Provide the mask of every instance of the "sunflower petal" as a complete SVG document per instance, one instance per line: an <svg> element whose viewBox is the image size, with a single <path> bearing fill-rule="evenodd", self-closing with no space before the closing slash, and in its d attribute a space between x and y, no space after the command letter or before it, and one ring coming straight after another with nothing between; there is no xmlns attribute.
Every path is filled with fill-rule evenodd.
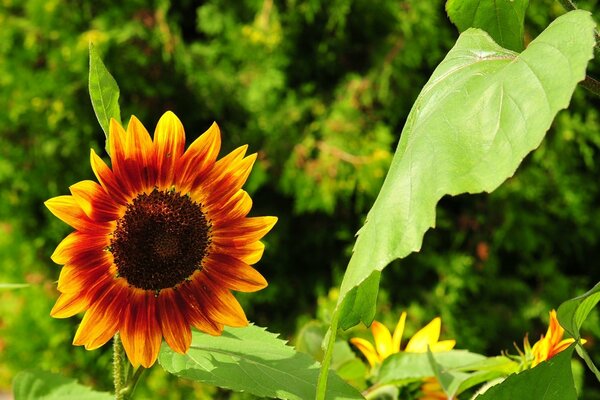
<svg viewBox="0 0 600 400"><path fill-rule="evenodd" d="M48 200L44 203L49 210L57 217L78 231L87 231L94 230L99 224L89 219L77 202L75 200L73 196L64 195L55 197Z"/></svg>
<svg viewBox="0 0 600 400"><path fill-rule="evenodd" d="M252 207L252 200L248 193L240 189L238 192L234 194L226 204L215 209L207 208L211 218L214 222L215 226L226 225L232 221L246 217ZM214 203L218 206L218 201Z"/></svg>
<svg viewBox="0 0 600 400"><path fill-rule="evenodd" d="M351 338L350 341L365 357L371 366L371 367L375 367L381 360L374 347L370 342L364 339L360 338Z"/></svg>
<svg viewBox="0 0 600 400"><path fill-rule="evenodd" d="M226 288L244 292L253 292L267 287L267 282L261 274L247 264L226 254L211 253L204 262L204 273L209 276L211 280L217 281Z"/></svg>
<svg viewBox="0 0 600 400"><path fill-rule="evenodd" d="M181 122L173 112L167 111L159 120L154 133L154 140L158 178L157 176L157 186L162 190L167 188L174 182L175 168L176 161L180 159L184 152L185 146L185 135L184 128Z"/></svg>
<svg viewBox="0 0 600 400"><path fill-rule="evenodd" d="M90 252L100 254L109 243L107 233L86 232L74 231L65 237L59 244L51 256L51 259L58 264L66 264L73 258L80 254Z"/></svg>
<svg viewBox="0 0 600 400"><path fill-rule="evenodd" d="M67 318L84 311L89 308L90 302L89 297L83 295L78 291L73 291L75 292L61 293L50 313L51 316L55 318Z"/></svg>
<svg viewBox="0 0 600 400"><path fill-rule="evenodd" d="M218 203L218 199L229 199L240 189L246 181L250 173L256 159L256 153L244 158L230 161L226 164L226 168L222 169L215 165L215 167L204 181L200 182L200 187L201 192L206 193L205 200L206 204L211 204ZM226 159L226 157L216 162L217 164ZM246 148L239 148L244 150L245 152Z"/></svg>
<svg viewBox="0 0 600 400"><path fill-rule="evenodd" d="M177 298L178 294L171 289L166 289L161 291L158 297L158 301L157 310L162 333L168 345L175 351L184 355L190 347L192 338L189 324L182 311L186 309Z"/></svg>
<svg viewBox="0 0 600 400"><path fill-rule="evenodd" d="M375 343L375 347L382 360L389 356L392 352L392 337L389 330L384 325L377 321L373 321L371 328Z"/></svg>
<svg viewBox="0 0 600 400"><path fill-rule="evenodd" d="M146 191L154 186L156 181L156 162L154 145L147 130L139 120L134 116L132 116L128 125L127 130L125 153L126 157L126 167L133 186L137 192Z"/></svg>
<svg viewBox="0 0 600 400"><path fill-rule="evenodd" d="M116 284L109 287L100 292L94 300L94 303L86 313L75 335L73 342L74 345L84 345L87 350L93 350L103 345L114 336L121 322L123 310L127 309L128 299L128 286L121 284Z"/></svg>
<svg viewBox="0 0 600 400"><path fill-rule="evenodd" d="M257 217L245 218L241 220L236 220L224 227L219 227L215 226L212 239L216 244L227 246L242 246L255 241L259 240L270 231L277 221L277 217L266 216L264 217Z"/></svg>
<svg viewBox="0 0 600 400"><path fill-rule="evenodd" d="M194 141L180 159L176 161L176 165L175 180L177 188L183 193L189 192L192 188L194 181L204 176L214 165L220 149L221 141L219 128L216 123L213 123L210 128Z"/></svg>
<svg viewBox="0 0 600 400"><path fill-rule="evenodd" d="M401 341L403 333L405 327L405 323L407 315L406 312L402 312L393 334L392 340L393 344L392 345L393 353L396 353L400 352Z"/></svg>
<svg viewBox="0 0 600 400"><path fill-rule="evenodd" d="M233 295L227 290L221 289L210 281L203 272L198 272L188 284L182 286L182 290L188 291L197 301L201 308L205 311L205 315L212 320L225 325L232 326L246 326L248 322L243 310Z"/></svg>
<svg viewBox="0 0 600 400"><path fill-rule="evenodd" d="M409 341L406 347L405 352L414 352L416 353L427 352L428 346L432 346L438 341L440 333L441 327L441 319L438 317L436 317L428 324L417 332Z"/></svg>
<svg viewBox="0 0 600 400"><path fill-rule="evenodd" d="M92 148L90 154L90 161L93 172L104 189L113 199L116 203L123 205L127 205L131 195L131 191L127 186L123 187L122 184L123 180L117 178L113 172L95 152Z"/></svg>
<svg viewBox="0 0 600 400"><path fill-rule="evenodd" d="M123 208L117 204L110 198L102 187L98 183L88 180L76 183L69 188L75 200L89 218L98 222L105 222L115 220L119 218L121 213L119 208Z"/></svg>
<svg viewBox="0 0 600 400"><path fill-rule="evenodd" d="M123 326L121 332L121 336L124 348L131 363L135 366L141 365L148 369L155 362L159 351L162 338L161 329L157 319L156 300L152 292L143 290L132 289L130 296L129 305L125 308Z"/></svg>
<svg viewBox="0 0 600 400"><path fill-rule="evenodd" d="M456 344L456 340L443 340L430 345L430 348L432 352L443 352L452 350Z"/></svg>
<svg viewBox="0 0 600 400"><path fill-rule="evenodd" d="M261 241L257 241L245 245L240 247L221 246L213 243L214 252L216 253L227 254L237 259L250 265L254 264L259 261L262 257L264 250L265 246Z"/></svg>

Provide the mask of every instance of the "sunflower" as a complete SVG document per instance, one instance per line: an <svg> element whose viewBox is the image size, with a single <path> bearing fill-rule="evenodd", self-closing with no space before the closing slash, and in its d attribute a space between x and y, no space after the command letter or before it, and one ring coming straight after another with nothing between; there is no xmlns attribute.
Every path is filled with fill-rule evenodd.
<svg viewBox="0 0 600 400"><path fill-rule="evenodd" d="M567 348L575 341L573 338L569 338L563 339L564 334L564 330L558 322L557 315L555 310L551 310L549 314L550 317L549 324L546 334L541 336L541 337L531 348L532 362L531 366L534 367L543 361L548 360ZM580 343L584 344L586 342L583 338ZM528 348L527 343L525 348Z"/></svg>
<svg viewBox="0 0 600 400"><path fill-rule="evenodd" d="M253 292L268 286L266 280L251 266L261 258L264 248L260 240L276 223L276 217L247 217L252 205L251 197L242 189L256 158L256 154L245 156L247 146L242 146L217 161L221 133L215 123L185 150L185 133L180 120L171 112L166 112L159 120L152 138L139 120L132 115L126 131L113 119L110 123L109 147L112 169L91 149L91 165L99 183L87 180L70 186L71 195L54 197L45 203L51 212L76 230L62 240L51 257L54 262L63 265L58 282L59 297L51 312L52 317L65 318L86 311L72 343L93 350L103 345L119 331L127 356L133 365L148 367L155 363L163 337L174 352L185 353L191 345L191 326L213 335L221 335L224 325L238 327L248 325L245 313L230 290Z"/></svg>

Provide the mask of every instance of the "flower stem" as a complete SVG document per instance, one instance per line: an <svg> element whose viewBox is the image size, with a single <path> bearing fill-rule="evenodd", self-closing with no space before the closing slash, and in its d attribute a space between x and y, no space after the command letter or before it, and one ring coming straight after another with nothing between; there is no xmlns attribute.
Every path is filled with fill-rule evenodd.
<svg viewBox="0 0 600 400"><path fill-rule="evenodd" d="M115 392L115 400L124 400L123 392L124 384L124 380L123 361L124 351L122 343L120 339L119 333L117 332L114 337L113 342L113 376Z"/></svg>
<svg viewBox="0 0 600 400"><path fill-rule="evenodd" d="M135 370L135 372L125 354L122 342L118 333L116 333L113 342L113 350L114 354L113 359L113 374L115 393L115 400L127 400L131 398L139 380L146 368L141 366Z"/></svg>
<svg viewBox="0 0 600 400"><path fill-rule="evenodd" d="M321 368L318 379L316 396L316 400L325 400L326 391L328 374L331 361L337 332L337 328L339 319L339 308L336 308L333 314L330 327L328 334L327 346L325 352L322 362Z"/></svg>

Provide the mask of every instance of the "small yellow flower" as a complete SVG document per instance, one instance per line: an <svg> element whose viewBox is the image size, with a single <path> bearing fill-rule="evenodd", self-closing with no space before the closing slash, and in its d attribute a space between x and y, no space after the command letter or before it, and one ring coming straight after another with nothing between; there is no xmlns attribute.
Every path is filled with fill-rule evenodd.
<svg viewBox="0 0 600 400"><path fill-rule="evenodd" d="M386 358L392 354L400 352L401 344L401 339L404 330L406 318L406 312L402 312L393 334L384 325L377 321L373 321L371 328L374 339L375 345L365 339L359 338L351 338L349 341L361 351L371 366L374 367L379 364ZM441 326L441 319L437 316L428 324L417 332L408 342L404 350L405 352L416 353L427 352L428 345L432 352L450 351L455 345L455 340L447 340L439 341Z"/></svg>
<svg viewBox="0 0 600 400"><path fill-rule="evenodd" d="M550 320L548 329L545 335L541 336L540 340L533 345L531 350L533 357L532 367L534 367L543 361L547 360L564 350L575 341L571 338L563 339L564 330L560 325L557 319L556 310L550 310ZM585 343L584 339L581 343Z"/></svg>

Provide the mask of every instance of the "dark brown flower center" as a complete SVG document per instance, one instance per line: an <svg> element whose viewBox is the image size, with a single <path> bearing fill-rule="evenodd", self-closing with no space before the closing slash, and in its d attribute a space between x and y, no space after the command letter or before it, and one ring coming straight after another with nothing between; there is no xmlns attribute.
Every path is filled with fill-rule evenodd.
<svg viewBox="0 0 600 400"><path fill-rule="evenodd" d="M111 241L110 250L112 252L119 276L125 278L129 284L142 289L158 291L165 288L173 287L182 282L197 270L202 268L202 261L206 254L210 240L210 225L201 209L201 205L174 191L162 191L155 189L149 194L143 193L137 196L127 207L125 214L119 219Z"/></svg>

